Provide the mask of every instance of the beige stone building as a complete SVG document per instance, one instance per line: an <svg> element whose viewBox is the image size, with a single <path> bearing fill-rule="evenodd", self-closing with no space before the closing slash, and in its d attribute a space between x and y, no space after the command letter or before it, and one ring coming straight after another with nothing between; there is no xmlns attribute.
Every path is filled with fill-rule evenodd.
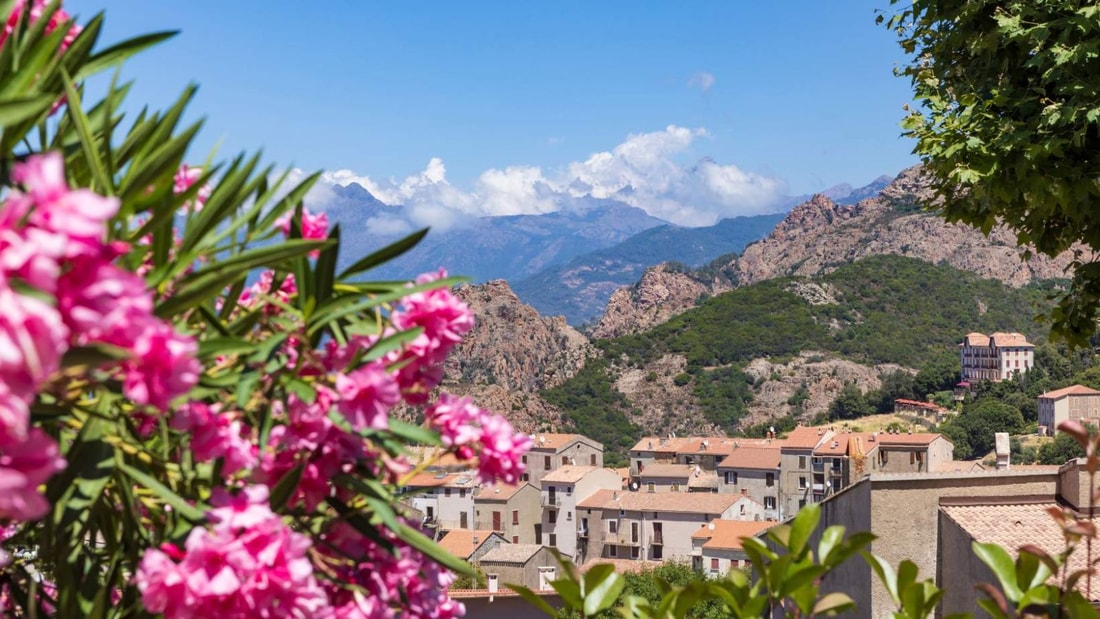
<svg viewBox="0 0 1100 619"><path fill-rule="evenodd" d="M498 546L507 542L500 534L487 530L466 530L456 529L446 533L438 542L440 547L457 557L475 563L485 554Z"/></svg>
<svg viewBox="0 0 1100 619"><path fill-rule="evenodd" d="M653 464L638 476L637 486L636 490L644 492L718 492L719 480L715 472L704 470L699 465L681 464Z"/></svg>
<svg viewBox="0 0 1100 619"><path fill-rule="evenodd" d="M526 466L526 471L521 480L530 482L539 488L543 476L561 467L569 465L603 467L604 463L604 448L601 443L579 434L561 434L543 433L533 435L533 445L527 454L523 456L523 462Z"/></svg>
<svg viewBox="0 0 1100 619"><path fill-rule="evenodd" d="M968 333L960 345L961 379L966 382L992 381L997 382L1010 379L1015 374L1026 374L1034 364L1034 345L1028 342L1025 336L1019 333L1006 333L998 332L987 336L980 333Z"/></svg>
<svg viewBox="0 0 1100 619"><path fill-rule="evenodd" d="M543 591L550 590L550 582L558 578L560 566L548 547L535 544L502 544L482 556L479 565L487 577L489 589L493 591L503 589L505 584L519 584L534 590Z"/></svg>
<svg viewBox="0 0 1100 619"><path fill-rule="evenodd" d="M491 486L483 486L474 497L475 517L475 526L479 529L485 529L499 533L510 543L529 544L538 543L538 529L542 516L542 508L539 488L527 482L516 485L498 483Z"/></svg>
<svg viewBox="0 0 1100 619"><path fill-rule="evenodd" d="M938 433L914 433L900 434L878 433L875 438L876 450L875 458L878 464L877 470L890 473L917 473L937 470L940 466L953 460L953 445L950 440Z"/></svg>
<svg viewBox="0 0 1100 619"><path fill-rule="evenodd" d="M957 583L946 580L940 570L941 535L940 516L941 506L957 499L977 500L982 497L1035 496L1053 497L1058 483L1057 467L1031 467L961 473L872 473L832 496L821 503L822 519L810 543L816 544L822 531L829 526L842 524L849 532L870 531L878 536L871 546L873 552L895 566L905 559L912 560L920 570L921 578L932 577L944 588L958 587ZM867 563L861 560L847 561L824 580L823 591L841 591L850 595L857 604L856 617L887 617L892 610L889 595L873 575ZM974 596L973 589L966 588L965 595Z"/></svg>
<svg viewBox="0 0 1100 619"><path fill-rule="evenodd" d="M716 519L700 527L692 536L692 565L695 570L704 572L713 577L724 575L730 570L744 567L750 564L748 555L743 551L742 538L754 536L773 526L774 522L751 521L753 522Z"/></svg>
<svg viewBox="0 0 1100 619"><path fill-rule="evenodd" d="M690 560L693 548L691 538L701 525L717 519L763 520L763 506L746 496L714 493L657 493L602 490L581 502L578 506L582 519L586 519L590 525L587 541L588 546L587 557L596 558L662 561L669 560Z"/></svg>
<svg viewBox="0 0 1100 619"><path fill-rule="evenodd" d="M644 437L630 449L630 475L636 482L648 466L655 464L675 464L699 466L702 471L716 471L718 464L740 447L779 445L782 441L770 439L733 438L727 437Z"/></svg>
<svg viewBox="0 0 1100 619"><path fill-rule="evenodd" d="M826 494L826 484L823 472L819 481L815 481L814 460L814 450L821 444L831 440L836 433L829 428L800 426L792 430L780 448L781 456L781 476L779 492L779 508L783 518L792 516L803 506L823 500Z"/></svg>
<svg viewBox="0 0 1100 619"><path fill-rule="evenodd" d="M542 511L540 528L541 536L539 543L555 548L565 556L580 564L586 560L585 545L577 543L581 540L580 532L586 530L589 525L586 518L577 513L577 504L601 490L621 490L621 477L614 469L590 466L566 465L548 473L541 479L541 497Z"/></svg>
<svg viewBox="0 0 1100 619"><path fill-rule="evenodd" d="M1040 434L1052 436L1060 423L1071 419L1095 424L1100 422L1100 391L1081 385L1075 385L1044 393L1038 396L1038 422Z"/></svg>
<svg viewBox="0 0 1100 619"><path fill-rule="evenodd" d="M747 446L737 449L719 464L717 471L719 482L719 493L746 494L762 504L764 508L764 519L769 520L780 520L779 505L781 471L780 467L781 457L780 448L776 446L759 447L755 446Z"/></svg>
<svg viewBox="0 0 1100 619"><path fill-rule="evenodd" d="M434 473L420 473L408 481L402 489L404 501L424 515L423 526L431 533L441 535L447 531L455 529L474 529L474 497L480 486L474 472L451 473L440 472Z"/></svg>

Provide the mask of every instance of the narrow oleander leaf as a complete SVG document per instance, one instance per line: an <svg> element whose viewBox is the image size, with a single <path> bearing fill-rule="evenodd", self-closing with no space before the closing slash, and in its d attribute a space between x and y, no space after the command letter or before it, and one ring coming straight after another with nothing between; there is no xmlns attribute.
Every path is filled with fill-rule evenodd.
<svg viewBox="0 0 1100 619"><path fill-rule="evenodd" d="M0 99L0 130L37 116L46 111L52 104L54 98L48 94L38 96L29 96L7 99Z"/></svg>
<svg viewBox="0 0 1100 619"><path fill-rule="evenodd" d="M269 497L269 502L272 510L278 512L287 506L289 500L300 483L304 469L304 463L300 463L283 475L271 490Z"/></svg>
<svg viewBox="0 0 1100 619"><path fill-rule="evenodd" d="M357 261L341 273L338 278L341 281L371 269L405 253L417 245L428 233L429 229L425 228L391 244Z"/></svg>
<svg viewBox="0 0 1100 619"><path fill-rule="evenodd" d="M80 146L95 183L91 188L99 192L110 196L115 194L115 187L113 181L107 176L106 167L101 157L96 137L92 131L90 121L81 108L81 98L79 92L67 72L62 70L61 75L65 86L68 114L73 121L80 139Z"/></svg>
<svg viewBox="0 0 1100 619"><path fill-rule="evenodd" d="M119 462L117 467L135 482L153 492L182 516L194 522L202 522L205 518L205 513L209 508L201 503L193 505L152 476L123 462Z"/></svg>
<svg viewBox="0 0 1100 619"><path fill-rule="evenodd" d="M80 70L75 73L74 78L78 81L107 69L118 65L134 55L158 44L177 35L179 31L164 31L137 36L113 45L95 54L81 66Z"/></svg>

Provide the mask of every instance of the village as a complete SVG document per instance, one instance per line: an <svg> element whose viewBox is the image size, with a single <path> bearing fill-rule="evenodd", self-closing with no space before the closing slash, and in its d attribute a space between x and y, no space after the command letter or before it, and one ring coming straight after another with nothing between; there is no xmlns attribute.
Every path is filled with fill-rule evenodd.
<svg viewBox="0 0 1100 619"><path fill-rule="evenodd" d="M997 434L993 461L955 460L953 443L940 433L923 431L853 431L846 425L799 426L784 436L769 432L767 438L649 436L641 439L629 450L629 468L604 468L604 445L579 434L537 434L524 461L527 471L517 485L479 486L475 474L453 458L434 462L403 485L404 501L445 549L476 566L485 576L485 588L453 592L470 604L510 595L504 584L513 583L550 594L561 567L553 551L584 571L600 563L614 565L617 571L636 571L678 561L713 577L749 566L740 538L764 534L768 528L792 517L807 504L821 504L824 526L842 524L850 531L869 531L878 536L873 551L896 562L909 557L927 574L950 573L954 580L981 582L987 575L974 571L970 541L994 541L1009 546L1059 533L1036 503L1089 504L1083 465L1024 465L1011 463L1008 434ZM970 334L960 343L960 390L982 380L1001 381L1034 367L1033 346L1019 334ZM1100 417L1100 391L1078 385L1042 394L1039 398L1039 434L1048 434L1065 419L1093 420ZM841 575L845 592L876 614L889 607L879 588L872 588L869 566ZM928 402L896 400L894 411L930 425L952 412ZM966 606L968 587L956 587L963 597L955 601Z"/></svg>

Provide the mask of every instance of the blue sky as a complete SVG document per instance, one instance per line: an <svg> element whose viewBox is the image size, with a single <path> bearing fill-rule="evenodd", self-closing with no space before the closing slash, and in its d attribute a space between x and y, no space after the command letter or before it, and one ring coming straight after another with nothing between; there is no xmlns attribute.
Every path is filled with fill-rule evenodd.
<svg viewBox="0 0 1100 619"><path fill-rule="evenodd" d="M707 217L765 210L770 195L809 193L844 181L857 185L916 163L907 140L898 136L903 105L911 100L908 83L891 72L903 59L890 33L874 24L875 9L888 8L888 0L816 2L410 2L406 3L102 0L67 0L65 7L85 19L106 8L105 42L159 29L181 29L181 35L127 64L122 76L136 79L134 98L167 106L189 80L201 85L194 109L208 118L199 146L221 145L223 155L262 147L269 160L306 169L345 170L329 181L361 180L388 201L441 202L474 213L542 212L555 206L524 206L567 191L611 195L628 183L657 183L642 199L668 202L654 208L658 215L690 224L707 223ZM714 162L704 186L689 178L705 156ZM689 202L721 201L724 206L692 210ZM600 164L599 153L607 153L612 163Z"/></svg>

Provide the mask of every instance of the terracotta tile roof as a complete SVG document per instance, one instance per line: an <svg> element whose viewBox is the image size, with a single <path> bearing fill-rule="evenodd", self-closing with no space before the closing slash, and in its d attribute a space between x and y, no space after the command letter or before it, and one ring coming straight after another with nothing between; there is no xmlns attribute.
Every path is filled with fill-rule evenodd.
<svg viewBox="0 0 1100 619"><path fill-rule="evenodd" d="M937 439L942 438L950 442L948 438L938 433L889 434L885 433L879 433L875 441L881 445L893 446L906 445L929 445Z"/></svg>
<svg viewBox="0 0 1100 619"><path fill-rule="evenodd" d="M1015 332L1008 333L1000 332L995 332L990 335L990 339L992 344L998 347L1034 347L1034 345L1028 342L1023 334Z"/></svg>
<svg viewBox="0 0 1100 619"><path fill-rule="evenodd" d="M848 451L849 435L845 434L837 434L822 443L814 449L813 454L821 456L841 456L846 455Z"/></svg>
<svg viewBox="0 0 1100 619"><path fill-rule="evenodd" d="M1099 395L1100 391L1078 384L1060 389L1047 392L1039 395L1038 397L1043 398L1056 400L1071 395Z"/></svg>
<svg viewBox="0 0 1100 619"><path fill-rule="evenodd" d="M440 473L425 472L416 475L405 483L403 487L414 488L441 487L472 488L478 486L477 478L475 473Z"/></svg>
<svg viewBox="0 0 1100 619"><path fill-rule="evenodd" d="M684 464L650 464L639 473L639 477L643 478L688 478L696 472L696 466Z"/></svg>
<svg viewBox="0 0 1100 619"><path fill-rule="evenodd" d="M1053 555L1063 551L1065 542L1060 528L1046 510L1061 507L1058 503L1052 501L1046 503L1028 502L976 505L944 505L939 508L978 542L998 544L1014 557L1018 555L1018 548L1025 544L1033 544ZM1087 560L1084 552L1080 549L1069 557L1069 568L1071 572L1083 568ZM1100 587L1094 587L1091 597L1095 602L1100 595ZM1085 579L1080 579L1079 587L1085 585Z"/></svg>
<svg viewBox="0 0 1100 619"><path fill-rule="evenodd" d="M966 335L964 339L964 344L974 347L988 347L990 339L987 335L981 333L973 332Z"/></svg>
<svg viewBox="0 0 1100 619"><path fill-rule="evenodd" d="M631 477L629 467L624 467L620 468L614 468L613 470L619 475L622 482L622 486L624 489L627 488Z"/></svg>
<svg viewBox="0 0 1100 619"><path fill-rule="evenodd" d="M449 589L447 593L448 597L455 599L471 599L511 597L518 597L519 594L502 585L496 592L492 593L487 589ZM543 596L555 597L559 594L553 589L542 590L535 589L531 591L536 595Z"/></svg>
<svg viewBox="0 0 1100 619"><path fill-rule="evenodd" d="M738 501L747 497L737 494L695 493L664 492L660 493L600 490L578 504L578 508L601 509L620 509L630 511L673 512L677 513L720 514L727 510Z"/></svg>
<svg viewBox="0 0 1100 619"><path fill-rule="evenodd" d="M786 443L781 447L795 449L812 449L826 437L830 431L823 427L816 427L800 426L792 430L786 438Z"/></svg>
<svg viewBox="0 0 1100 619"><path fill-rule="evenodd" d="M496 547L489 551L481 557L480 561L483 563L491 562L502 563L513 563L524 564L544 547L538 544L515 544L507 543Z"/></svg>
<svg viewBox="0 0 1100 619"><path fill-rule="evenodd" d="M508 484L498 482L490 486L483 487L475 498L475 501L506 501L510 499L521 489L525 486L534 486L528 482L516 485Z"/></svg>
<svg viewBox="0 0 1100 619"><path fill-rule="evenodd" d="M603 564L612 565L617 573L623 573L627 572L634 573L648 570L652 570L664 563L660 561L601 558L594 558L584 563L580 568L582 572L586 572L594 566Z"/></svg>
<svg viewBox="0 0 1100 619"><path fill-rule="evenodd" d="M712 488L716 489L720 486L720 481L718 476L715 472L703 471L702 472L689 478L688 483L688 488Z"/></svg>
<svg viewBox="0 0 1100 619"><path fill-rule="evenodd" d="M987 469L978 461L959 461L953 460L938 463L933 467L932 472L961 472L984 471Z"/></svg>
<svg viewBox="0 0 1100 619"><path fill-rule="evenodd" d="M577 440L581 440L598 446L602 449L603 445L583 435L575 434L537 433L532 435L533 439L532 450L552 450L556 451Z"/></svg>
<svg viewBox="0 0 1100 619"><path fill-rule="evenodd" d="M599 469L600 467L577 465L565 465L547 474L542 478L542 482L571 483L577 482L590 473Z"/></svg>
<svg viewBox="0 0 1100 619"><path fill-rule="evenodd" d="M459 558L466 559L486 542L495 533L490 530L470 530L454 529L447 533L439 540L438 545ZM476 538L477 543L473 543Z"/></svg>
<svg viewBox="0 0 1100 619"><path fill-rule="evenodd" d="M667 438L651 436L644 437L632 447L630 451L699 455L707 454L728 455L740 447L749 446L762 446L783 444L783 440L771 439L732 437L689 437Z"/></svg>
<svg viewBox="0 0 1100 619"><path fill-rule="evenodd" d="M775 470L780 466L781 456L781 451L779 447L742 447L736 450L719 463L718 467L725 468L749 469L758 470Z"/></svg>
<svg viewBox="0 0 1100 619"><path fill-rule="evenodd" d="M758 521L740 521L716 519L703 526L691 536L693 540L700 539L708 540L702 546L706 549L733 549L738 550L742 548L741 538L754 536L760 532L777 524L776 522Z"/></svg>
<svg viewBox="0 0 1100 619"><path fill-rule="evenodd" d="M925 409L932 411L941 411L946 410L942 407L930 402L925 402L900 398L894 400L895 406L900 405Z"/></svg>

